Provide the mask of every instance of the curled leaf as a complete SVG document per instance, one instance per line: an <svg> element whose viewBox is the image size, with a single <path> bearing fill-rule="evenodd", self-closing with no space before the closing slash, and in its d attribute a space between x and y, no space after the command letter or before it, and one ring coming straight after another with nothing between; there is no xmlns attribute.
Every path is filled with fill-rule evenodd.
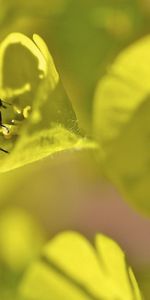
<svg viewBox="0 0 150 300"><path fill-rule="evenodd" d="M76 149L80 149L88 147L94 147L92 143L81 137L79 133L76 117L71 104L60 81L60 79L51 56L44 41L37 35L33 36L34 42L22 34L18 33L11 33L0 45L0 97L6 102L6 108L1 107L2 123L5 127L1 127L0 136L0 148L11 153L7 156L4 152L0 151L0 164L1 162L0 172L4 172L38 160L56 152L72 148Z"/></svg>

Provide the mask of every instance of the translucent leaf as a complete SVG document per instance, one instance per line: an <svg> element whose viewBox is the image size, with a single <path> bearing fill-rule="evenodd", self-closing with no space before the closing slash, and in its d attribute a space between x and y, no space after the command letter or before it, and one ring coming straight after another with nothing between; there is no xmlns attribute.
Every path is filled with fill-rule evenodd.
<svg viewBox="0 0 150 300"><path fill-rule="evenodd" d="M21 294L27 299L46 300L50 299L57 300L61 299L70 300L75 299L88 300L92 299L96 300L101 299L107 299L114 300L118 299L123 300L131 299L140 300L141 296L136 282L129 267L127 266L123 252L112 240L102 235L97 235L95 243L97 248L94 248L85 238L78 234L73 232L68 232L57 236L45 247L41 260L33 264L27 272L21 284Z"/></svg>
<svg viewBox="0 0 150 300"><path fill-rule="evenodd" d="M19 33L11 33L0 45L0 97L7 102L6 109L1 108L3 123L7 128L1 128L0 137L0 148L10 152L9 156L0 151L0 161L1 165L0 170L2 172L16 168L43 158L51 154L64 150L73 148L79 150L83 148L94 147L94 144L81 137L78 132L77 120L73 109L60 81L59 76L54 65L53 60L43 40L38 35L34 35L34 43L27 37Z"/></svg>
<svg viewBox="0 0 150 300"><path fill-rule="evenodd" d="M6 15L1 24L1 36L5 36L9 32L18 30L30 35L35 31L40 33L46 40L53 54L68 94L75 108L76 113L80 123L80 127L91 132L92 107L93 103L93 95L96 83L99 77L104 75L108 66L120 51L125 46L132 42L137 38L142 36L150 30L149 6L146 2L149 0L126 0L122 1L102 0L81 0L48 0L44 2L40 0L25 1L21 0L2 0L2 8L6 6Z"/></svg>
<svg viewBox="0 0 150 300"><path fill-rule="evenodd" d="M65 85L72 100L81 125L87 130L91 131L92 110L94 89L98 79L105 74L109 65L123 48L145 32L145 28L146 26L146 31L149 30L149 23L148 23L138 0L113 1L111 0L86 0L88 1L80 0L64 0L64 9L49 18L49 27L43 29L48 30L47 36L50 33L52 37L54 54Z"/></svg>
<svg viewBox="0 0 150 300"><path fill-rule="evenodd" d="M150 36L147 36L127 49L118 56L112 67L108 70L108 74L99 82L95 97L94 110L93 116L94 120L94 133L96 138L99 142L102 152L101 160L106 174L133 203L148 213L150 209L150 190L149 186L150 178L150 144L149 140L150 134L150 80Z"/></svg>

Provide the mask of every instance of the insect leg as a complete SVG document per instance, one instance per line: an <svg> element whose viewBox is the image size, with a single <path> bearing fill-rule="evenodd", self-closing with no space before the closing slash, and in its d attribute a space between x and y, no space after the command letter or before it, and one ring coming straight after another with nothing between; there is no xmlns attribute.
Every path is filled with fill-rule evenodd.
<svg viewBox="0 0 150 300"><path fill-rule="evenodd" d="M7 133L9 133L9 130L7 126L6 128L6 126L2 124L2 114L0 110L0 126L6 129Z"/></svg>
<svg viewBox="0 0 150 300"><path fill-rule="evenodd" d="M9 132L8 128L4 125L2 123L2 115L0 111L0 126L5 128L7 131L8 132ZM0 152L1 151L5 153L10 153L8 151L2 148L0 148Z"/></svg>
<svg viewBox="0 0 150 300"><path fill-rule="evenodd" d="M8 151L3 149L4 148L0 148L0 152L1 151L8 154L9 152Z"/></svg>
<svg viewBox="0 0 150 300"><path fill-rule="evenodd" d="M6 110L7 106L5 105L10 105L12 104L1 99L0 100L0 107L5 108Z"/></svg>

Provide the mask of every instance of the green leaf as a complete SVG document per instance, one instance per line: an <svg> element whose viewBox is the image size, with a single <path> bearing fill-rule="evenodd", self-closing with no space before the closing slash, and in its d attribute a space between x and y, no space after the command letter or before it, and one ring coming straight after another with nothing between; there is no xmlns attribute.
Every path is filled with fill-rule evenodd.
<svg viewBox="0 0 150 300"><path fill-rule="evenodd" d="M54 0L56 1L49 0L44 3L40 0L32 0L32 2L20 0L11 1L7 0L7 7L6 11L5 22L1 24L1 36L3 37L8 32L19 30L30 36L35 31L40 33L46 40L53 54L68 94L75 108L76 113L80 123L80 127L91 133L91 123L92 115L93 95L96 83L99 77L104 75L108 66L116 56L125 46L142 36L150 30L149 14L150 10L146 0L128 0L122 1L102 0L86 0ZM6 1L3 0L4 4L2 6L6 5Z"/></svg>
<svg viewBox="0 0 150 300"><path fill-rule="evenodd" d="M149 262L145 264L143 264L139 267L137 268L136 272L142 293L144 297L144 299L149 299L150 291L150 269Z"/></svg>
<svg viewBox="0 0 150 300"><path fill-rule="evenodd" d="M99 143L101 150L101 160L105 173L116 185L126 197L135 205L148 213L150 210L150 190L149 186L150 178L150 143L149 139L150 135L150 79L150 35L142 39L135 43L119 55L105 77L99 82L95 97L93 117L94 123L94 133L95 137Z"/></svg>
<svg viewBox="0 0 150 300"><path fill-rule="evenodd" d="M49 18L49 26L43 29L48 31L47 35L51 34L53 42L53 52L57 62L58 67L66 88L74 105L81 126L87 131L91 133L91 124L92 116L93 96L94 90L98 79L104 75L109 65L123 48L141 36L150 29L149 18L147 23L146 13L143 13L142 4L137 0L114 1L110 0L94 0L90 1L80 0L64 0L64 8L60 9L60 11Z"/></svg>
<svg viewBox="0 0 150 300"><path fill-rule="evenodd" d="M0 259L1 265L7 266L7 268L15 273L19 273L23 271L39 253L43 244L45 240L43 232L39 225L30 214L25 211L25 210L14 207L7 209L3 210L0 215Z"/></svg>
<svg viewBox="0 0 150 300"><path fill-rule="evenodd" d="M72 300L78 299L83 300L89 300L108 299L113 300L117 299L124 300L130 299L139 300L141 299L140 293L134 276L130 268L126 263L124 255L122 251L116 243L110 239L102 235L97 235L95 242L96 249L83 237L79 234L74 232L66 232L55 237L44 249L41 260L40 260L32 265L27 272L21 284L20 290L25 299L48 300L48 299L59 300L59 299Z"/></svg>
<svg viewBox="0 0 150 300"><path fill-rule="evenodd" d="M7 109L2 109L3 122L9 130L9 134L4 127L1 129L0 138L0 147L10 152L9 156L0 151L0 164L1 162L0 172L4 172L24 165L33 162L60 151L68 149L74 149L79 150L83 148L94 148L95 146L92 142L88 141L79 134L76 117L71 104L61 83L52 58L43 40L37 35L33 35L35 44L28 38L22 34L18 33L11 33L0 45L0 94L1 98L8 102ZM12 119L14 123L12 124Z"/></svg>

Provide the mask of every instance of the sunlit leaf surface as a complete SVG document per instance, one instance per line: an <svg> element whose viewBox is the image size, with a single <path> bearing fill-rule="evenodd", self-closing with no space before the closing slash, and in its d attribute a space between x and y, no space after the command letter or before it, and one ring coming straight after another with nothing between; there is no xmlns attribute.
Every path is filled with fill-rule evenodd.
<svg viewBox="0 0 150 300"><path fill-rule="evenodd" d="M5 109L2 108L2 120L6 128L1 128L0 139L0 147L5 150L11 152L7 155L0 151L0 158L1 164L0 171L6 171L33 162L60 151L68 149L74 149L79 150L83 148L94 147L94 144L81 137L79 133L76 117L69 100L60 81L59 76L54 65L53 60L43 40L38 35L34 35L34 43L27 37L19 33L13 33L6 38L0 45L0 92L1 98L8 102ZM7 127L9 132L6 131Z"/></svg>
<svg viewBox="0 0 150 300"><path fill-rule="evenodd" d="M44 249L41 260L35 262L27 272L21 285L21 294L27 299L46 300L50 299L57 300L61 299L70 300L76 299L87 300L96 300L107 299L114 300L118 299L123 300L131 299L138 300L142 299L135 279L131 269L126 263L124 255L122 251L117 244L110 239L102 235L96 235L95 248L82 236L73 232L68 232L57 236Z"/></svg>

